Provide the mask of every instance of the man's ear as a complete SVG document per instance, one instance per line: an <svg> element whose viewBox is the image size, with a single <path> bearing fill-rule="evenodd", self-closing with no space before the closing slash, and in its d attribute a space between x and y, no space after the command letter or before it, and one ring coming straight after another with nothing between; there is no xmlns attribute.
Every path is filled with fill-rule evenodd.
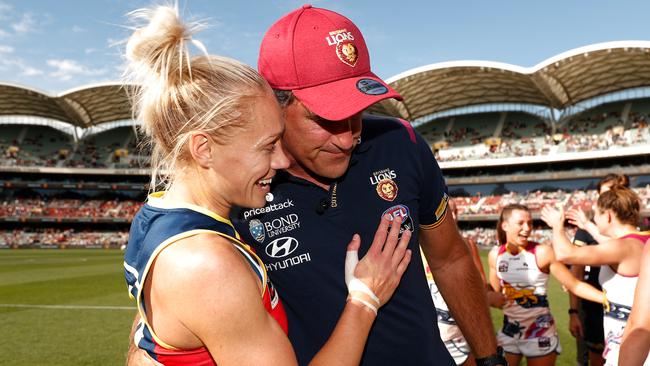
<svg viewBox="0 0 650 366"><path fill-rule="evenodd" d="M189 139L189 151L193 159L200 167L204 168L208 168L212 163L212 157L213 141L207 133L201 132L191 132Z"/></svg>

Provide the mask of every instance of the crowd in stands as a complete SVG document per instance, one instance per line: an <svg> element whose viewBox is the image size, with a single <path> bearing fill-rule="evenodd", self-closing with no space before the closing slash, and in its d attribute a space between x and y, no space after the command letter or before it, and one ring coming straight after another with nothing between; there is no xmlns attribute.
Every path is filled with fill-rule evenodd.
<svg viewBox="0 0 650 366"><path fill-rule="evenodd" d="M141 201L129 199L117 199L107 200L91 199L35 198L6 198L0 202L0 217L31 218L102 218L107 219L116 218L130 221L142 205ZM591 209L597 198L597 192L593 190L581 191L583 190L571 191L558 190L549 192L539 190L523 194L512 192L500 195L481 196L480 194L468 197L453 197L461 219L475 215L496 215L508 204L517 203L525 205L534 213L538 212L546 205L569 208L574 207L580 207L587 212ZM650 211L650 186L633 189L641 199L642 211Z"/></svg>
<svg viewBox="0 0 650 366"><path fill-rule="evenodd" d="M470 197L457 197L453 198L456 204L460 216L483 215L497 215L507 205L513 203L517 203L525 205L534 213L540 211L543 206L548 205L560 206L566 208L579 207L586 211L590 211L597 198L597 194L596 190L581 191L567 191L560 190L550 192L536 191L525 194L520 194L516 192L512 192L502 195L482 196L478 195ZM641 207L642 211L650 211L650 186L638 188L633 188L641 200Z"/></svg>
<svg viewBox="0 0 650 366"><path fill-rule="evenodd" d="M647 121L650 114L631 111L627 117L627 123L621 119L621 114L618 110L588 115L570 120L559 125L554 134L550 126L540 120L536 121L528 121L512 120L507 122L498 137L497 143L489 143L488 138L474 138L482 134L470 127L465 127L451 131L444 136L446 147L442 150L433 149L439 162L506 158L602 150L626 147L650 143L650 128ZM473 137L472 146L455 146L454 143ZM437 141L430 141L432 147Z"/></svg>
<svg viewBox="0 0 650 366"><path fill-rule="evenodd" d="M117 218L131 220L143 203L131 200L91 200L69 199L52 199L46 200L39 198L31 198L27 199L19 198L11 200L5 200L0 203L0 217L37 218L47 217L50 218Z"/></svg>
<svg viewBox="0 0 650 366"><path fill-rule="evenodd" d="M10 200L5 200L0 203L0 217L37 218L119 218L130 221L142 204L139 200L101 200L18 198ZM579 207L588 212L597 199L596 190L570 192L559 190L551 192L535 191L524 195L513 192L502 195L462 197L453 198L456 204L461 221L473 215L497 215L507 204L518 203L528 206L533 213L539 212L544 205L553 205L567 208ZM43 229L24 229L0 231L0 247L43 246L72 247L120 247L128 242L128 231L107 231L45 228ZM488 225L463 230L463 235L470 243L483 247L496 245L496 229ZM531 236L531 240L542 243L549 241L553 232L547 228L537 226ZM650 186L634 189L641 199L642 211L650 211Z"/></svg>
<svg viewBox="0 0 650 366"><path fill-rule="evenodd" d="M444 120L418 128L434 149L439 162L505 158L604 150L650 143L649 113L643 110L645 100L636 111L633 107L626 116L622 116L623 106L619 104L586 112L568 121L559 123L554 133L549 124L536 117L518 112L508 112L502 130L498 130L493 114L471 118L463 116L454 129L452 123L444 133ZM120 127L83 138L75 145L70 137L61 132L42 126L7 125L9 129L4 137L0 135L0 166L95 168L140 169L149 167L149 154L136 137L132 127ZM633 102L634 107L639 102Z"/></svg>
<svg viewBox="0 0 650 366"><path fill-rule="evenodd" d="M36 247L41 246L63 248L78 247L76 248L90 247L113 248L120 248L128 243L128 230L116 231L77 231L73 229L63 229L51 228L31 229L23 228L25 229L6 230L0 231L0 247L18 248L23 247Z"/></svg>

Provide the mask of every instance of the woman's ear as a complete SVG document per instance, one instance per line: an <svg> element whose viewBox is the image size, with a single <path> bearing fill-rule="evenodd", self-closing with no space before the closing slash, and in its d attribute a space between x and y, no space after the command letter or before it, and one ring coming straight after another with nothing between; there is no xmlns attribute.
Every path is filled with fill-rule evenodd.
<svg viewBox="0 0 650 366"><path fill-rule="evenodd" d="M189 151L193 159L200 167L204 168L208 168L212 163L212 157L213 141L207 133L201 132L192 132L189 138Z"/></svg>

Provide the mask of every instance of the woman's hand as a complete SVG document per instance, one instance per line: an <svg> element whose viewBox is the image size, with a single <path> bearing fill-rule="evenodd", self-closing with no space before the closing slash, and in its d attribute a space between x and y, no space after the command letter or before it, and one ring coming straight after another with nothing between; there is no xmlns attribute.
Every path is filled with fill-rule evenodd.
<svg viewBox="0 0 650 366"><path fill-rule="evenodd" d="M352 300L359 300L367 306L366 302L374 303L377 308L384 305L391 297L399 283L403 274L408 266L412 256L411 250L407 249L411 234L411 230L404 230L400 239L399 234L402 218L398 216L391 220L389 216L384 216L381 220L373 241L366 255L359 262L357 252L360 245L360 237L355 234L347 249L348 253L346 259L346 281ZM364 286L372 293L365 292Z"/></svg>
<svg viewBox="0 0 650 366"><path fill-rule="evenodd" d="M575 208L570 210L565 214L570 224L574 225L582 230L586 230L586 225L590 222L587 218L586 214L584 212L581 208Z"/></svg>
<svg viewBox="0 0 650 366"><path fill-rule="evenodd" d="M541 218L546 224L552 228L560 227L564 225L565 216L564 215L564 211L561 209L555 209L550 206L543 206L541 213Z"/></svg>

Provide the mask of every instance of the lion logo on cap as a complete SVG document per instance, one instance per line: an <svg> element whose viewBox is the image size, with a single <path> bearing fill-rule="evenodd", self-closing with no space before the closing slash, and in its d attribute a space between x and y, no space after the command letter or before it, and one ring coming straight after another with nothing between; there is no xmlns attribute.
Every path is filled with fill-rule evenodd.
<svg viewBox="0 0 650 366"><path fill-rule="evenodd" d="M356 46L351 43L342 43L337 44L336 51L337 55L340 60L351 67L355 66L358 59L358 55Z"/></svg>

